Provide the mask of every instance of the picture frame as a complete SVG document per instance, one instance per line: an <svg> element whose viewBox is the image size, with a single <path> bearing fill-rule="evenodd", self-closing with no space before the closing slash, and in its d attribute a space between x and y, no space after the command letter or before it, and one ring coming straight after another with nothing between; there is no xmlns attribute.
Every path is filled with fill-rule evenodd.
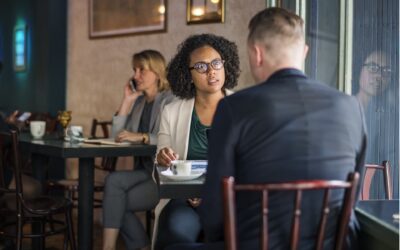
<svg viewBox="0 0 400 250"><path fill-rule="evenodd" d="M187 0L187 24L215 23L224 23L225 19L225 0Z"/></svg>
<svg viewBox="0 0 400 250"><path fill-rule="evenodd" d="M144 1L140 0L89 0L89 38L95 38L124 35L133 35L146 33L165 32L167 27L166 23L167 7L167 0L148 0Z"/></svg>

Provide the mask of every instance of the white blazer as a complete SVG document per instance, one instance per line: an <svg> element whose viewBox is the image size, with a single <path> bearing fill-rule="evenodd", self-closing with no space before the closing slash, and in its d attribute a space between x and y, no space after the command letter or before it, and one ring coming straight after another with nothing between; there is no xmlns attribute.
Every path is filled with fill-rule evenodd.
<svg viewBox="0 0 400 250"><path fill-rule="evenodd" d="M164 107L161 116L160 128L158 133L157 154L162 149L166 147L170 147L179 155L179 159L186 160L187 157L191 123L194 104L194 98L189 99L179 99L170 103ZM169 199L161 199L155 209L155 218L152 242L155 243L158 227L158 219L162 210L169 201ZM232 94L233 92L229 90L226 90L226 95ZM154 245L152 244L152 250Z"/></svg>
<svg viewBox="0 0 400 250"><path fill-rule="evenodd" d="M188 100L184 99L180 99L173 102L165 106L162 113L160 126L158 134L157 153L162 149L166 147L170 147L179 155L179 159L186 160L187 156L188 147L192 114L194 106L194 98Z"/></svg>
<svg viewBox="0 0 400 250"><path fill-rule="evenodd" d="M179 159L186 160L187 157L191 122L192 114L194 106L194 98L186 100L187 99L179 99L172 102L166 105L163 110L161 115L161 119L160 126L158 134L157 153L162 149L166 147L170 147L179 155ZM229 90L225 90L226 95L231 95L233 92Z"/></svg>
<svg viewBox="0 0 400 250"><path fill-rule="evenodd" d="M166 147L170 147L179 155L179 159L185 160L187 157L188 146L190 133L191 118L194 106L194 98L190 99L179 99L165 106L161 114L161 120L158 134L157 153L162 149ZM154 227L152 237L152 248L153 250L158 231L158 224L159 216L162 210L168 203L170 199L161 199L155 209L155 216Z"/></svg>

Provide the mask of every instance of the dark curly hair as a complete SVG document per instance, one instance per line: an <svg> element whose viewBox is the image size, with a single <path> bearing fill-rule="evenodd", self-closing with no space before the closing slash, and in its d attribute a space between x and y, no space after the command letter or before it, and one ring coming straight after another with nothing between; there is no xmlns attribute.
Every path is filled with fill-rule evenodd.
<svg viewBox="0 0 400 250"><path fill-rule="evenodd" d="M200 34L198 35L193 35L188 38L178 46L178 51L174 58L169 63L167 69L167 78L173 93L177 96L184 99L189 99L195 97L196 91L189 68L190 60L190 56L193 51L204 46L210 46L218 52L223 60L225 60L224 66L225 74L225 81L222 89L231 89L236 86L240 72L240 65L237 47L236 44L223 37L210 34Z"/></svg>

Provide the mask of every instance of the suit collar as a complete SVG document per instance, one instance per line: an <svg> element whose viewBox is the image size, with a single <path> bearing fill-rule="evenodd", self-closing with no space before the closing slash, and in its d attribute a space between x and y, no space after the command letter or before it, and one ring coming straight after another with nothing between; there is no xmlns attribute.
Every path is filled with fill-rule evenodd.
<svg viewBox="0 0 400 250"><path fill-rule="evenodd" d="M284 68L286 69L281 69L273 73L266 81L267 82L282 78L291 77L297 77L306 78L306 75L301 71L297 69L293 68Z"/></svg>

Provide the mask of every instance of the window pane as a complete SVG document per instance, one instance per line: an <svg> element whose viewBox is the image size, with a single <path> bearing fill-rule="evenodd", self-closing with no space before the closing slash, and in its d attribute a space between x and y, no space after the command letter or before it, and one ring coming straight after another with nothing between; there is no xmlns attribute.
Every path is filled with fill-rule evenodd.
<svg viewBox="0 0 400 250"><path fill-rule="evenodd" d="M330 0L306 0L306 15L305 22L306 42L309 47L308 55L306 59L305 70L306 74L310 77L318 80L335 88L339 87L338 86L339 34L340 16L339 0L334 1ZM282 7L290 10L294 12L296 11L296 0L282 0L280 3Z"/></svg>
<svg viewBox="0 0 400 250"><path fill-rule="evenodd" d="M368 133L368 146L366 163L380 163L384 160L389 160L392 166L391 173L393 181L393 196L398 198L399 182L399 101L399 0L354 0L353 40L353 69L352 92L360 101L364 108ZM383 198L384 190L382 175L378 175L373 181L371 193L371 198Z"/></svg>

